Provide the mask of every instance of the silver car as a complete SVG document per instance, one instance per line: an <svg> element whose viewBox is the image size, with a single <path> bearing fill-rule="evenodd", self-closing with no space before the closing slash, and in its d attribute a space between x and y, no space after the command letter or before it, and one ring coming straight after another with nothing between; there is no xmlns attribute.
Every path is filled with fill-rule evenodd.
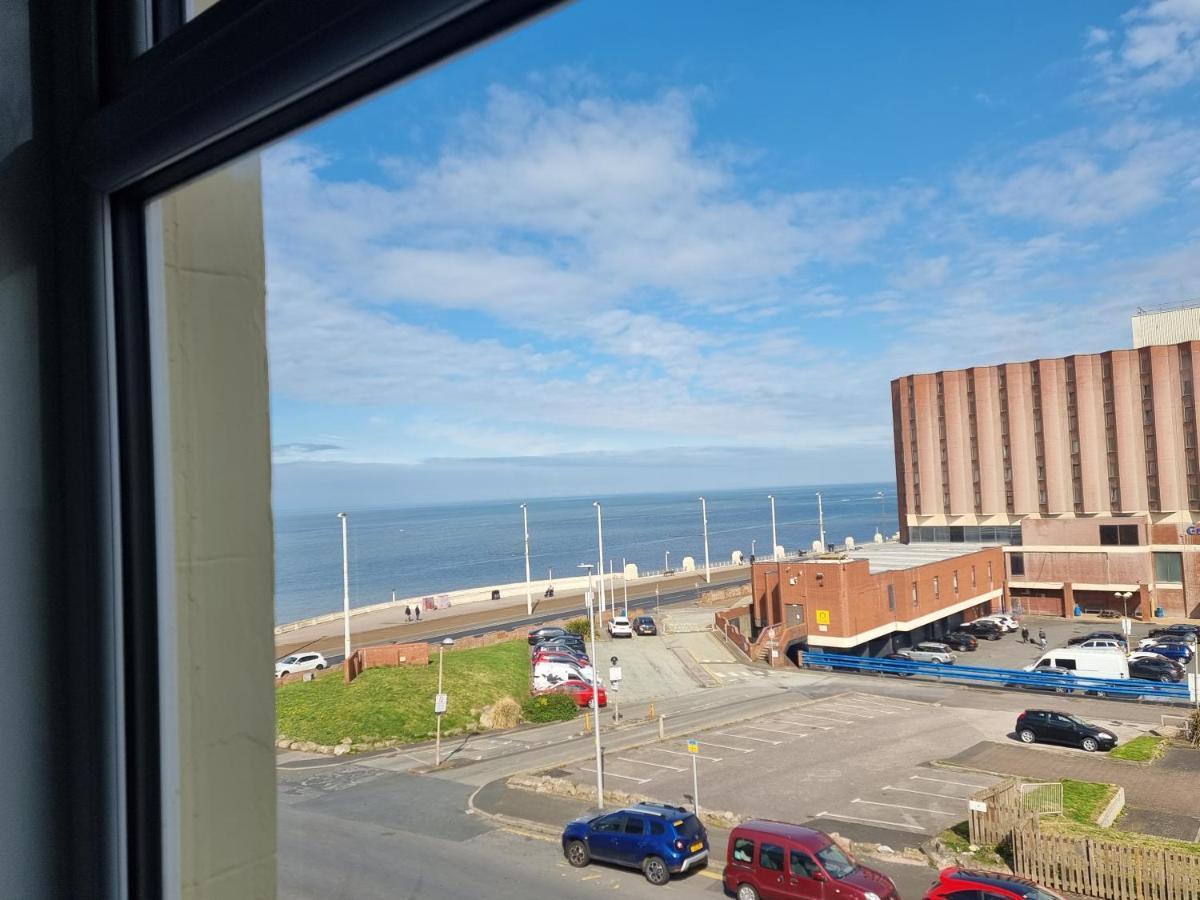
<svg viewBox="0 0 1200 900"><path fill-rule="evenodd" d="M913 661L950 665L955 662L956 656L947 644L938 642L922 642L900 652Z"/></svg>

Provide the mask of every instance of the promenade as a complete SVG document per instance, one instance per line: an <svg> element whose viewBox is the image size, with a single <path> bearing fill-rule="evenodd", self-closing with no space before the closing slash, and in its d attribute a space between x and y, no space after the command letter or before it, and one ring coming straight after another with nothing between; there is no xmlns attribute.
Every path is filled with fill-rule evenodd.
<svg viewBox="0 0 1200 900"><path fill-rule="evenodd" d="M494 625L498 628L535 623L548 619L586 613L584 597L587 581L578 577L555 582L555 597L543 598L544 582L534 584L532 617L527 614L524 584L502 586L500 599L489 599L490 587L450 593L452 605L446 609L422 610L420 622L405 622L404 608L415 602L410 598L357 612L351 610L351 634L355 647L399 641L435 640L448 633ZM706 588L718 589L749 578L749 564L724 566L712 571L710 584L705 584L703 570L641 577L628 583L629 608L654 609L656 588L661 595ZM277 657L301 650L315 650L340 659L343 642L343 616L331 614L305 624L278 626L275 637ZM623 608L623 584L619 574L614 580L615 588L606 599L610 603L615 598L618 609Z"/></svg>

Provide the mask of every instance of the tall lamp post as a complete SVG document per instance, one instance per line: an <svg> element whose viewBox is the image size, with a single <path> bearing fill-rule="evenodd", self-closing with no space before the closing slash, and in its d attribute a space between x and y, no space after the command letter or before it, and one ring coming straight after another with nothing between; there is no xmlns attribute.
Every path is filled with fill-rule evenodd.
<svg viewBox="0 0 1200 900"><path fill-rule="evenodd" d="M708 534L708 525L706 509L706 500L702 495L699 499L702 505L703 534L704 540L705 564L705 577L706 583L711 583Z"/></svg>
<svg viewBox="0 0 1200 900"><path fill-rule="evenodd" d="M825 531L823 521L823 515L822 494L818 491L816 495L818 503L819 527L819 535L821 547L821 551L824 552L826 547Z"/></svg>
<svg viewBox="0 0 1200 900"><path fill-rule="evenodd" d="M1132 598L1133 593L1129 591L1122 592L1118 591L1114 593L1114 594L1117 599L1121 600L1123 607L1123 617L1127 620L1129 616L1128 607L1128 601Z"/></svg>
<svg viewBox="0 0 1200 900"><path fill-rule="evenodd" d="M880 523L877 527L877 534L881 534L882 521L885 514L885 493L882 491L878 491L876 495L880 502Z"/></svg>
<svg viewBox="0 0 1200 900"><path fill-rule="evenodd" d="M532 602L530 560L529 535L528 526L527 505L523 502L520 506L523 514L524 538L525 569L526 579L527 611L527 615L532 615Z"/></svg>
<svg viewBox="0 0 1200 900"><path fill-rule="evenodd" d="M622 559L623 569L622 568L623 575L622 579L623 593L624 617L628 618L628 599L627 582L626 569L627 563L625 558Z"/></svg>
<svg viewBox="0 0 1200 900"><path fill-rule="evenodd" d="M755 550L756 540L752 538L751 553L751 558L754 559L755 557Z"/></svg>
<svg viewBox="0 0 1200 900"><path fill-rule="evenodd" d="M447 707L447 699L443 689L443 650L454 645L453 638L446 637L439 645L438 689L435 700L436 733L435 756L435 768L439 768L441 761L440 747L441 739L441 721Z"/></svg>
<svg viewBox="0 0 1200 900"><path fill-rule="evenodd" d="M664 553L664 576L669 570L669 559L670 551L666 550Z"/></svg>
<svg viewBox="0 0 1200 900"><path fill-rule="evenodd" d="M591 704L593 712L593 725L595 744L595 765L597 780L597 808L603 808L603 789L602 756L600 738L600 725L598 695L598 672L599 660L596 651L596 632L594 615L594 599L592 573L594 566L582 562L577 568L586 568L588 572L588 590L587 594L591 643L592 685L593 690Z"/></svg>
<svg viewBox="0 0 1200 900"><path fill-rule="evenodd" d="M599 614L601 617L601 624L603 624L603 615L605 608L605 589L604 558L602 520L602 507L599 501L594 501L594 505L597 515L598 541L598 565L600 578L599 601Z"/></svg>
<svg viewBox="0 0 1200 900"><path fill-rule="evenodd" d="M772 538L772 558L778 560L778 553L777 549L778 545L776 523L776 504L774 495L768 495L771 508Z"/></svg>
<svg viewBox="0 0 1200 900"><path fill-rule="evenodd" d="M344 659L343 666L347 668L350 664L351 647L350 628L350 603L348 561L348 513L341 512L336 515L341 519L342 527L343 573L343 584L344 592L343 601L344 623Z"/></svg>

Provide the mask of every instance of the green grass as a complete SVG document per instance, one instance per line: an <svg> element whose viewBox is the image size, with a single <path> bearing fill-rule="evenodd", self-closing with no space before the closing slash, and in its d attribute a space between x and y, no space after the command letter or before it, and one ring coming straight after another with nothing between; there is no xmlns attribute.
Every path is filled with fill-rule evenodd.
<svg viewBox="0 0 1200 900"><path fill-rule="evenodd" d="M991 865L998 865L1006 862L996 847L980 847L971 854L970 845L969 825L967 821L963 821L942 832L938 837L944 847L951 852L958 855L970 855L980 863Z"/></svg>
<svg viewBox="0 0 1200 900"><path fill-rule="evenodd" d="M1041 827L1044 831L1100 840L1127 845L1190 854L1200 854L1200 843L1176 840L1110 828L1101 828L1095 825L1063 820L1057 821L1048 817L1041 820Z"/></svg>
<svg viewBox="0 0 1200 900"><path fill-rule="evenodd" d="M1085 782L1062 779L1064 815L1068 820L1083 824L1094 824L1109 802L1116 790L1116 786L1109 784Z"/></svg>
<svg viewBox="0 0 1200 900"><path fill-rule="evenodd" d="M1152 735L1142 735L1130 741L1111 750L1108 755L1113 758L1142 762L1151 762L1158 758L1164 752L1167 739L1163 737Z"/></svg>
<svg viewBox="0 0 1200 900"><path fill-rule="evenodd" d="M355 743L386 740L417 742L432 738L435 730L434 699L437 687L438 668L435 654L428 666L371 668L348 685L337 675L284 685L276 691L277 731L293 740L332 745L349 736ZM478 722L478 710L507 695L519 701L529 694L529 653L525 641L513 641L475 649L447 652L444 659L444 690L448 695L448 708L442 722L443 734L465 731Z"/></svg>

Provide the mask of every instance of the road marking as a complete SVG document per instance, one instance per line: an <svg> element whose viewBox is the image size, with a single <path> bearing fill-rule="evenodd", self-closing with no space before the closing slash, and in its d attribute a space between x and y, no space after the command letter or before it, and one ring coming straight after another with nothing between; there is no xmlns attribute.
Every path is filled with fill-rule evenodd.
<svg viewBox="0 0 1200 900"><path fill-rule="evenodd" d="M805 718L812 718L836 723L846 725L853 724L853 722L849 720L842 720L827 716L821 716L792 711L789 711L786 715Z"/></svg>
<svg viewBox="0 0 1200 900"><path fill-rule="evenodd" d="M919 780L943 783L953 785L970 787L976 789L987 787L987 785L976 784L952 781L927 777L926 776L912 775L909 780Z"/></svg>
<svg viewBox="0 0 1200 900"><path fill-rule="evenodd" d="M645 779L629 776L621 775L607 770L603 773L605 777L615 777L627 780L631 780L643 784L652 779L647 778ZM593 768L581 767L581 770L595 774L596 770Z"/></svg>
<svg viewBox="0 0 1200 900"><path fill-rule="evenodd" d="M707 869L700 869L697 874L704 877L719 881L723 881L723 875L710 871Z"/></svg>
<svg viewBox="0 0 1200 900"><path fill-rule="evenodd" d="M899 788L888 785L881 790L890 790L911 793L928 796L939 797L946 799L953 799L959 801L966 801L968 798L955 795L946 795L928 792L905 788Z"/></svg>
<svg viewBox="0 0 1200 900"><path fill-rule="evenodd" d="M684 767L673 766L664 764L660 764L643 760L638 760L621 757L615 757L616 760L623 761L636 764L647 765L660 768L670 769L677 772L685 771Z"/></svg>
<svg viewBox="0 0 1200 900"><path fill-rule="evenodd" d="M755 748L750 748L738 747L717 743L706 738L702 743L707 747L717 747L723 749L746 753L754 752ZM688 756L693 754L684 754Z"/></svg>
<svg viewBox="0 0 1200 900"><path fill-rule="evenodd" d="M845 707L850 710L864 715L866 711L887 715L893 715L896 711L892 709L886 709L882 707L868 704L855 700L839 701L838 705Z"/></svg>
<svg viewBox="0 0 1200 900"><path fill-rule="evenodd" d="M776 720L783 724L792 725L796 727L803 727L817 729L825 731L835 730L833 726L815 725L817 724L795 722L781 718Z"/></svg>
<svg viewBox="0 0 1200 900"><path fill-rule="evenodd" d="M726 732L716 732L714 733L723 736L733 737L740 740L747 740L756 742L769 744L777 746L784 742L773 740L747 736Z"/></svg>
<svg viewBox="0 0 1200 900"><path fill-rule="evenodd" d="M659 752L663 752L676 755L699 758L718 762L723 759L719 757L708 756L701 754L692 754L687 752L670 750L663 748L657 748Z"/></svg>
<svg viewBox="0 0 1200 900"><path fill-rule="evenodd" d="M834 712L840 715L853 715L869 719L874 717L874 715L851 708L847 708L841 705L836 705L830 704L833 708Z"/></svg>
<svg viewBox="0 0 1200 900"><path fill-rule="evenodd" d="M806 737L809 735L805 733L799 733L778 729L766 728L766 727L743 724L739 727L741 727L773 733L782 734L798 737Z"/></svg>
<svg viewBox="0 0 1200 900"><path fill-rule="evenodd" d="M865 705L878 705L892 710L909 711L912 707L903 706L899 706L892 702L879 698L864 696L856 696L851 698L851 702L861 703Z"/></svg>
<svg viewBox="0 0 1200 900"><path fill-rule="evenodd" d="M907 806L904 805L885 803L877 801L864 800L857 798L851 801L853 803L861 803L869 805L876 805L926 813L942 816L951 815L955 815L955 813Z"/></svg>
<svg viewBox="0 0 1200 900"><path fill-rule="evenodd" d="M820 812L815 818L827 817L868 824L874 824L883 825L900 828L922 834L926 833L925 829L907 824L881 820L862 818L827 812Z"/></svg>

